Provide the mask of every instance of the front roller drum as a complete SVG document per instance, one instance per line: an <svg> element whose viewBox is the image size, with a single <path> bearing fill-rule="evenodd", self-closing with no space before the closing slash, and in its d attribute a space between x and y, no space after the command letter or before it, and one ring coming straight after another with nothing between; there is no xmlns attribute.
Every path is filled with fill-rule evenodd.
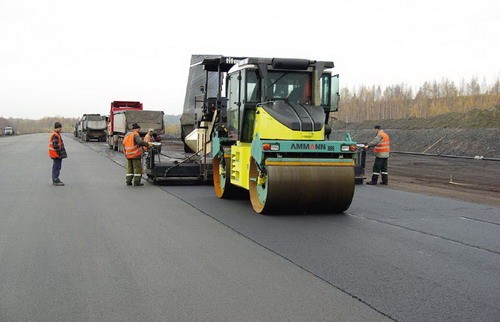
<svg viewBox="0 0 500 322"><path fill-rule="evenodd" d="M355 184L353 166L307 165L277 165L267 166L267 176L264 177L253 160L250 166L250 197L253 208L257 213L280 212L318 212L341 213L348 209L353 199Z"/></svg>

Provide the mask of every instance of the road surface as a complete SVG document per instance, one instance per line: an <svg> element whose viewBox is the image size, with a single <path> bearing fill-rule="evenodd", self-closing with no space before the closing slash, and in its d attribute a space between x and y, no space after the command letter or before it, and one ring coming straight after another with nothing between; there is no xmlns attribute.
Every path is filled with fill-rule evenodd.
<svg viewBox="0 0 500 322"><path fill-rule="evenodd" d="M54 188L50 183L50 162L46 148L48 133L0 139L0 145L5 157L1 160L0 215L0 321L35 320L52 321L75 320L138 321L187 320L343 320L358 321L395 320L405 321L440 320L467 321L499 321L500 314L500 211L498 207L363 185L357 186L353 203L346 213L341 215L294 214L274 216L255 215L247 198L236 200L217 200L210 186L162 186L126 187L124 182L123 155L109 151L101 142L80 143L65 135L69 158L64 160L61 179L68 185Z"/></svg>
<svg viewBox="0 0 500 322"><path fill-rule="evenodd" d="M148 184L143 187L126 187L124 168L68 136L64 136L69 156L63 163L61 179L67 184L63 187L52 186L50 176L51 160L47 157L48 134L1 138L0 145L3 156L0 162L0 205L0 321L193 321L288 320L389 320L385 316L369 306L275 253L259 245L159 188Z"/></svg>

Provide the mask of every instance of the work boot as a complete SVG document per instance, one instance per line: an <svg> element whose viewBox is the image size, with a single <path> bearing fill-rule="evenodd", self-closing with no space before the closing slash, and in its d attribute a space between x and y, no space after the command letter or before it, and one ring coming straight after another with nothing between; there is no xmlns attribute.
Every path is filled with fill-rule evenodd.
<svg viewBox="0 0 500 322"><path fill-rule="evenodd" d="M134 186L142 186L145 184L141 183L142 175L137 176L136 174L134 177Z"/></svg>
<svg viewBox="0 0 500 322"><path fill-rule="evenodd" d="M61 181L58 179L57 179L53 181L53 185L56 186L64 186L65 184Z"/></svg>
<svg viewBox="0 0 500 322"><path fill-rule="evenodd" d="M388 174L384 174L383 172L382 177L382 179L381 184L384 185L388 185Z"/></svg>
<svg viewBox="0 0 500 322"><path fill-rule="evenodd" d="M367 185L376 185L378 180L379 175L377 174L373 174L372 177L371 181L366 182Z"/></svg>

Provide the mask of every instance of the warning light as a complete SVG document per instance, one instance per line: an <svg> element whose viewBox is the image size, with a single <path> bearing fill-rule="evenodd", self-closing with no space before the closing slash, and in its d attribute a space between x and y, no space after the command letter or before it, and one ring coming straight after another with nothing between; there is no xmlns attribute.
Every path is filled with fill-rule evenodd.
<svg viewBox="0 0 500 322"><path fill-rule="evenodd" d="M275 143L271 144L272 143L264 143L262 146L263 150L268 151L279 151L280 149L280 145Z"/></svg>

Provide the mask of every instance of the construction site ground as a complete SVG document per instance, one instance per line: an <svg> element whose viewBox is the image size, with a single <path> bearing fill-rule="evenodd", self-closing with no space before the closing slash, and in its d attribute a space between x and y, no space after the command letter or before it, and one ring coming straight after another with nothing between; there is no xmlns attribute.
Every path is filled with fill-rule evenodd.
<svg viewBox="0 0 500 322"><path fill-rule="evenodd" d="M405 154L393 153L388 161L389 175L389 188L424 194L451 198L469 202L500 206L500 161L481 160ZM367 178L371 178L374 157L369 153L367 157L366 170Z"/></svg>

